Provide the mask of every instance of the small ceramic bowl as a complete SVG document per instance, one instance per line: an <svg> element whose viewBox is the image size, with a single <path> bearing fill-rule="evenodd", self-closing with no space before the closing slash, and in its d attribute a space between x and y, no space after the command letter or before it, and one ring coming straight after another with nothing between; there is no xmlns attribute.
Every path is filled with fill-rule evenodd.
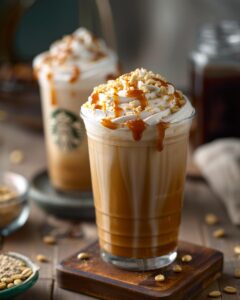
<svg viewBox="0 0 240 300"><path fill-rule="evenodd" d="M39 267L36 265L27 257L18 253L12 252L6 252L8 253L3 253L5 254L21 260L25 262L26 266L31 268L33 272L32 275L20 284L11 288L0 290L0 299L13 299L18 295L24 292L33 286L36 282L39 276Z"/></svg>
<svg viewBox="0 0 240 300"><path fill-rule="evenodd" d="M11 172L5 172L0 178L0 185L3 185L16 192L16 196L6 201L0 201L0 236L6 236L19 228L24 225L28 218L29 214L29 207L27 199L27 195L29 187L29 184L26 178L21 175Z"/></svg>

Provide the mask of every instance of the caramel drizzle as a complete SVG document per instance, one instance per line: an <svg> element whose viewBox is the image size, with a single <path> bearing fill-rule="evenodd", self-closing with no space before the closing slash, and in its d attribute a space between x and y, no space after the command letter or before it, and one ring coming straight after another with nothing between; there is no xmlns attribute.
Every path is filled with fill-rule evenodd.
<svg viewBox="0 0 240 300"><path fill-rule="evenodd" d="M141 140L143 133L146 128L145 122L141 119L130 120L125 123L132 132L133 137L135 141ZM134 89L132 90L128 90L127 95L128 97L137 99L140 103L141 108L143 111L148 104L148 101L143 91L138 89L135 85L133 85ZM164 122L160 122L160 123L156 125L158 131L157 146L157 151L163 151L163 143L166 129L169 127L169 123ZM115 117L120 117L123 109L119 105L119 97L117 93L117 89L115 89L113 97L113 103L114 113ZM101 120L101 124L105 127L114 130L118 128L118 124L115 123L110 119L105 118ZM103 107L98 104L99 98L99 93L93 93L91 99L92 97L91 104L96 105L93 107L101 109ZM162 86L166 86L171 83L162 80L158 78L153 78L160 82ZM176 90L172 96L176 96L177 104L181 98L179 94Z"/></svg>
<svg viewBox="0 0 240 300"><path fill-rule="evenodd" d="M97 93L93 93L91 96L91 104L94 105L94 109L102 109L102 107L99 103L98 105L99 98L99 94Z"/></svg>
<svg viewBox="0 0 240 300"><path fill-rule="evenodd" d="M123 109L119 106L119 97L117 93L117 91L115 88L113 98L114 105L113 103L114 115L116 117L120 117L122 113Z"/></svg>
<svg viewBox="0 0 240 300"><path fill-rule="evenodd" d="M118 124L114 123L109 119L105 118L104 117L101 121L101 123L103 126L108 128L114 130L118 128Z"/></svg>
<svg viewBox="0 0 240 300"><path fill-rule="evenodd" d="M127 96L131 98L137 98L135 99L139 100L141 107L141 108L143 111L148 104L148 102L145 96L143 91L142 90L134 89L135 90L130 90L127 92Z"/></svg>
<svg viewBox="0 0 240 300"><path fill-rule="evenodd" d="M180 100L181 98L178 92L176 91L175 90L174 94L176 101L177 104L180 108L181 106Z"/></svg>
<svg viewBox="0 0 240 300"><path fill-rule="evenodd" d="M136 120L131 120L126 123L128 127L132 132L133 137L135 141L137 141L141 140L144 129L145 131L146 125L142 119L134 119Z"/></svg>
<svg viewBox="0 0 240 300"><path fill-rule="evenodd" d="M144 129L145 131L146 125L143 120L139 119L134 119L136 120L131 120L126 123L126 124L128 127L132 132L133 137L135 141L137 141L141 140ZM101 120L101 123L103 126L108 128L114 130L118 128L118 124L115 123L110 120L112 119L110 119L105 118Z"/></svg>
<svg viewBox="0 0 240 300"><path fill-rule="evenodd" d="M33 70L33 75L35 80L38 80L39 79L40 67L35 67Z"/></svg>
<svg viewBox="0 0 240 300"><path fill-rule="evenodd" d="M71 76L69 80L69 83L72 83L76 82L79 77L80 73L80 71L78 67L76 66L74 66L72 70L72 72Z"/></svg>
<svg viewBox="0 0 240 300"><path fill-rule="evenodd" d="M165 132L168 127L169 127L169 124L165 122L160 122L160 123L156 125L158 130L157 148L157 150L161 152L163 149L163 141L165 136Z"/></svg>
<svg viewBox="0 0 240 300"><path fill-rule="evenodd" d="M47 76L47 78L49 82L50 89L50 93L51 105L53 106L57 105L58 102L57 99L56 91L54 85L53 78L53 74L51 73L50 72Z"/></svg>
<svg viewBox="0 0 240 300"><path fill-rule="evenodd" d="M156 81L159 81L160 82L162 86L166 87L168 85L172 83L168 82L156 77L152 78Z"/></svg>
<svg viewBox="0 0 240 300"><path fill-rule="evenodd" d="M97 93L93 93L91 96L91 104L97 104L99 100L99 94Z"/></svg>

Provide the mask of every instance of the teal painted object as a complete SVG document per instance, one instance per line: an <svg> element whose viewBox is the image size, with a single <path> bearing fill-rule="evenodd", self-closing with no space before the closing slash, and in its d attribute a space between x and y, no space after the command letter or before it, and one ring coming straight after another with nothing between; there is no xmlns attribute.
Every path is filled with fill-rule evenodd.
<svg viewBox="0 0 240 300"><path fill-rule="evenodd" d="M17 296L23 293L33 286L36 282L38 280L39 274L39 267L32 262L31 260L24 256L20 254L13 252L7 252L9 253L4 253L6 254L16 258L20 259L26 263L26 266L30 267L33 271L32 275L29 278L19 285L13 287L8 289L1 290L0 293L0 299L10 299L12 300Z"/></svg>
<svg viewBox="0 0 240 300"><path fill-rule="evenodd" d="M59 218L69 219L74 220L93 220L95 215L94 210L93 196L91 191L87 192L65 192L67 193L56 191L51 185L50 180L48 176L47 171L43 171L36 174L33 179L31 185L29 193L29 198L33 201L44 210L48 213L54 215Z"/></svg>

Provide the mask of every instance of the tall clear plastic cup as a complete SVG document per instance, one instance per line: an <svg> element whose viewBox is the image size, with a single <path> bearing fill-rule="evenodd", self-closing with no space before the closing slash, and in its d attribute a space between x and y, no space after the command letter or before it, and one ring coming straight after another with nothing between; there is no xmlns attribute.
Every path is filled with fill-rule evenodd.
<svg viewBox="0 0 240 300"><path fill-rule="evenodd" d="M165 133L164 143L162 152L157 150L158 133L156 126L146 128L140 141L133 140L131 131L123 129L112 130L102 126L96 121L83 114L82 115L86 128L88 139L90 162L98 231L101 253L103 259L119 267L134 270L146 270L160 268L173 262L177 255L177 246L183 199L189 134L191 124L193 116L178 122L170 124Z"/></svg>

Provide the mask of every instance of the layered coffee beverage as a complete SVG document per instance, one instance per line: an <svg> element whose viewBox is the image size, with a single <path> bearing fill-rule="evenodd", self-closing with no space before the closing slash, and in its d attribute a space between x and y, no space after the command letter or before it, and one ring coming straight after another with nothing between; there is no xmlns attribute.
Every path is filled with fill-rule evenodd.
<svg viewBox="0 0 240 300"><path fill-rule="evenodd" d="M83 28L80 28L71 35L67 36L56 42L51 46L49 51L43 53L36 57L34 61L34 69L40 84L43 112L48 163L48 168L52 185L57 189L64 191L86 191L91 189L91 180L86 136L84 125L79 115L80 106L84 103L94 87L110 78L114 78L119 75L119 70L117 57L115 53L107 47L103 41L93 36L90 32Z"/></svg>
<svg viewBox="0 0 240 300"><path fill-rule="evenodd" d="M95 88L87 101L81 108L81 114L84 120L88 137L91 171L99 239L103 259L120 267L135 270L144 270L158 268L169 264L176 258L176 254L181 216L189 133L194 110L188 99L170 83L161 76L143 69L139 69L108 82Z"/></svg>

